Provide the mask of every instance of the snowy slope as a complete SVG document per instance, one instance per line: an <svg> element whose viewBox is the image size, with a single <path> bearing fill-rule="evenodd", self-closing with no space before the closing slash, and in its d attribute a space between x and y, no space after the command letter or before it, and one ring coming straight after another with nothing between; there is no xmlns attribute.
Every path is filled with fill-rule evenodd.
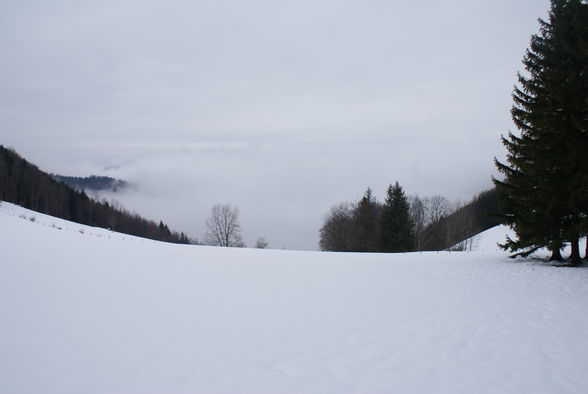
<svg viewBox="0 0 588 394"><path fill-rule="evenodd" d="M498 252L501 250L497 243L504 243L508 235L512 238L515 236L514 231L507 226L502 225L498 225L478 234L471 238L472 250L482 252Z"/></svg>
<svg viewBox="0 0 588 394"><path fill-rule="evenodd" d="M497 252L384 254L349 254L220 248L166 244L79 225L0 203L0 394L71 393L496 393L588 393L588 335L588 268L557 268L531 261L514 263Z"/></svg>
<svg viewBox="0 0 588 394"><path fill-rule="evenodd" d="M473 251L482 252L500 252L502 248L498 247L498 243L504 243L508 235L511 239L516 239L516 235L514 231L507 226L499 225L489 229L470 238ZM533 257L544 258L548 258L551 253L547 250L540 250L533 254ZM585 252L585 246L586 238L582 238L579 243L581 253ZM569 245L566 245L562 250L562 255L567 256L571 252Z"/></svg>

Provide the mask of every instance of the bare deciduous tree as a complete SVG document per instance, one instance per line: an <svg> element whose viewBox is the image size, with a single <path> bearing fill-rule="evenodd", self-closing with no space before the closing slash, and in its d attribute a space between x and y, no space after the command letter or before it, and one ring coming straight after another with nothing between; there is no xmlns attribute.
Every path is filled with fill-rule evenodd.
<svg viewBox="0 0 588 394"><path fill-rule="evenodd" d="M420 251L421 249L422 237L422 233L424 229L427 224L426 209L424 202L416 195L409 197L410 209L410 214L411 218L414 228L415 246L415 250Z"/></svg>
<svg viewBox="0 0 588 394"><path fill-rule="evenodd" d="M238 217L238 208L227 204L222 205L218 204L212 207L211 213L206 222L207 232L206 230L205 239L206 244L214 246L231 247L243 247L244 245L241 236L241 229Z"/></svg>
<svg viewBox="0 0 588 394"><path fill-rule="evenodd" d="M332 207L330 211L326 216L323 225L320 230L320 240L319 244L322 251L349 251L353 250L354 225L354 216L355 206L350 203L342 203Z"/></svg>
<svg viewBox="0 0 588 394"><path fill-rule="evenodd" d="M264 237L259 237L256 242L255 248L264 249L268 247L269 245L269 244Z"/></svg>
<svg viewBox="0 0 588 394"><path fill-rule="evenodd" d="M433 224L439 222L443 217L447 216L450 211L450 204L449 200L445 197L440 195L435 195L435 196L428 198L423 199L427 216L427 220L428 224Z"/></svg>

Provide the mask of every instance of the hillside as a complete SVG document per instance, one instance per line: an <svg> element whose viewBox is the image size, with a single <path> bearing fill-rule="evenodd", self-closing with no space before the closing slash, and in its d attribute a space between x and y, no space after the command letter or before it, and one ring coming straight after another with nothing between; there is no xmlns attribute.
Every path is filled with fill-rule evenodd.
<svg viewBox="0 0 588 394"><path fill-rule="evenodd" d="M54 178L23 158L12 150L0 145L0 200L11 202L33 210L83 224L111 229L124 233L163 241L179 243L190 243L190 239L185 234L172 231L162 221L158 223L143 218L136 214L112 206L106 202L99 202L92 199L83 191L77 190Z"/></svg>
<svg viewBox="0 0 588 394"><path fill-rule="evenodd" d="M92 191L90 192L106 191L117 192L128 187L129 186L128 182L110 177L93 175L85 177L64 176L64 175L51 174L51 177L77 190Z"/></svg>
<svg viewBox="0 0 588 394"><path fill-rule="evenodd" d="M497 216L501 211L498 194L495 188L480 193L469 202L436 222L428 225L422 232L420 236L421 240L421 250L433 251L436 250L443 250L453 247L462 250L467 249L462 241L467 239L496 226L500 223Z"/></svg>
<svg viewBox="0 0 588 394"><path fill-rule="evenodd" d="M64 221L4 202L0 204L0 317L0 393L35 393L339 393L585 393L588 383L585 367L588 351L588 318L585 312L588 301L588 268L557 268L531 260L510 260L501 252L439 252L396 254L325 253L223 248L162 243Z"/></svg>

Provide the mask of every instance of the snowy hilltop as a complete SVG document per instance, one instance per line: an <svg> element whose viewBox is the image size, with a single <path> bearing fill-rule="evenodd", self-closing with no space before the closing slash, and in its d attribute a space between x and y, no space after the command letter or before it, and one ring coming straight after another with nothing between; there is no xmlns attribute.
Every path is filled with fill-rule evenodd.
<svg viewBox="0 0 588 394"><path fill-rule="evenodd" d="M588 355L588 268L556 268L536 260L512 260L494 246L504 238L505 229L497 227L477 236L478 251L389 254L334 253L225 248L162 243L69 222L3 202L0 206L0 317L0 392L9 394L52 393L306 393L585 393L588 389L588 375L585 370Z"/></svg>

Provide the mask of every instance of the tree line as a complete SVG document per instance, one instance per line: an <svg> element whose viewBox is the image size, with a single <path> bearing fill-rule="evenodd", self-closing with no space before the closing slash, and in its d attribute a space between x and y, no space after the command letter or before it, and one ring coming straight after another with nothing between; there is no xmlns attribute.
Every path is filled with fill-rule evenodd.
<svg viewBox="0 0 588 394"><path fill-rule="evenodd" d="M129 186L128 182L110 177L93 175L86 177L65 176L56 174L49 174L55 179L77 190L94 191L109 191L116 192Z"/></svg>
<svg viewBox="0 0 588 394"><path fill-rule="evenodd" d="M177 243L192 243L187 235L170 230L168 226L162 222L156 223L105 202L98 202L90 198L82 191L76 190L52 177L24 159L12 150L0 145L0 200L10 202L38 212L87 225L106 228L115 231L161 241Z"/></svg>
<svg viewBox="0 0 588 394"><path fill-rule="evenodd" d="M320 250L351 252L398 252L443 250L451 248L458 250L471 249L472 245L467 240L476 234L498 224L497 218L489 214L499 210L496 191L492 189L481 193L467 204L452 203L445 197L438 195L422 198L416 195L406 196L402 187L397 183L388 187L385 201L381 203L377 201L371 189L367 189L360 201L339 203L332 207L326 216L320 231Z"/></svg>

